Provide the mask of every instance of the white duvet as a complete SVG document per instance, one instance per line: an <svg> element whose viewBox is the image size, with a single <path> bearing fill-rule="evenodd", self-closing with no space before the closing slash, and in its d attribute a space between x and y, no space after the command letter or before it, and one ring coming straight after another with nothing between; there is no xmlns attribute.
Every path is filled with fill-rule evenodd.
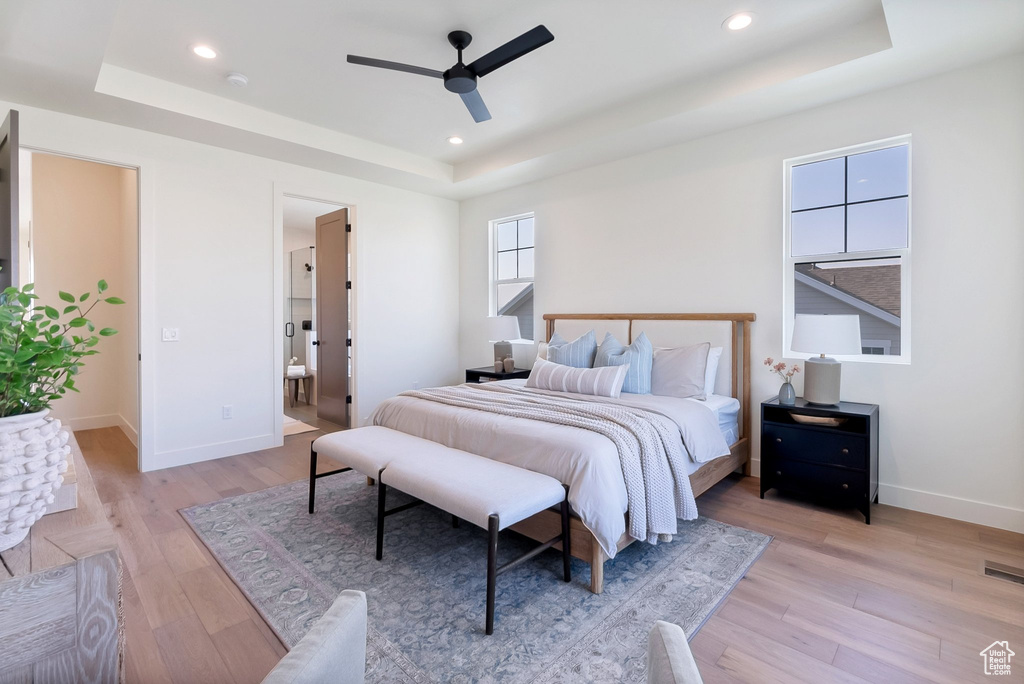
<svg viewBox="0 0 1024 684"><path fill-rule="evenodd" d="M457 407L407 396L398 396L383 402L373 416L372 422L455 448L549 475L569 485L569 500L574 510L610 558L615 556L618 541L626 530L624 515L627 509L626 489L617 450L611 440L589 430ZM653 412L679 433L686 452L695 463L702 463L730 453L715 413L702 403L670 397L624 394L615 399L532 389L528 391L551 397L562 396L580 400L627 405ZM481 384L481 389L504 384L523 385L523 381Z"/></svg>

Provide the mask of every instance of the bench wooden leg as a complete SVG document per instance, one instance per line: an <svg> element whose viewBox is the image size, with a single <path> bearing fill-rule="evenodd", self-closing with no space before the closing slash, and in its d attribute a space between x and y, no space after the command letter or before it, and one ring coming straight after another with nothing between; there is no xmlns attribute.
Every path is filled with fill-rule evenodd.
<svg viewBox="0 0 1024 684"><path fill-rule="evenodd" d="M595 594L600 594L603 590L603 572L606 556L596 539L592 541L591 572L591 592Z"/></svg>
<svg viewBox="0 0 1024 684"><path fill-rule="evenodd" d="M458 517L454 515L452 515L452 527L456 529L460 527L460 521Z"/></svg>
<svg viewBox="0 0 1024 684"><path fill-rule="evenodd" d="M376 482L374 478L368 477L367 476L366 481L367 486L373 486Z"/></svg>
<svg viewBox="0 0 1024 684"><path fill-rule="evenodd" d="M309 492L309 499L308 510L309 514L314 514L315 496L316 470L317 468L317 454L311 442L310 451L310 469Z"/></svg>
<svg viewBox="0 0 1024 684"><path fill-rule="evenodd" d="M488 528L489 536L488 547L487 578L486 635L493 635L493 629L495 602L495 590L497 571L497 546L499 526L498 516L490 514Z"/></svg>
<svg viewBox="0 0 1024 684"><path fill-rule="evenodd" d="M376 558L378 561L382 560L384 527L386 494L387 486L381 481L378 487L378 505L377 526L376 549Z"/></svg>
<svg viewBox="0 0 1024 684"><path fill-rule="evenodd" d="M566 496L561 505L562 539L563 573L565 582L571 582L571 552L570 529L568 491L568 487L565 487L566 491Z"/></svg>

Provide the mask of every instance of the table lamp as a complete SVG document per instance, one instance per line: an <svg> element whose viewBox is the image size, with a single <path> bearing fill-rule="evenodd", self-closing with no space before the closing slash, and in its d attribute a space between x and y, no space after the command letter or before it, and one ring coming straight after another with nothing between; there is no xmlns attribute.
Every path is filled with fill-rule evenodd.
<svg viewBox="0 0 1024 684"><path fill-rule="evenodd" d="M509 340L517 340L521 338L518 318L511 316L490 316L488 320L488 329L489 341L494 342L494 361L500 361L513 356L512 346Z"/></svg>
<svg viewBox="0 0 1024 684"><path fill-rule="evenodd" d="M792 336L791 347L793 351L821 354L818 358L812 357L806 360L804 382L804 399L811 404L834 405L840 403L841 363L832 358L828 358L824 354L852 355L862 353L859 315L826 315L796 314Z"/></svg>

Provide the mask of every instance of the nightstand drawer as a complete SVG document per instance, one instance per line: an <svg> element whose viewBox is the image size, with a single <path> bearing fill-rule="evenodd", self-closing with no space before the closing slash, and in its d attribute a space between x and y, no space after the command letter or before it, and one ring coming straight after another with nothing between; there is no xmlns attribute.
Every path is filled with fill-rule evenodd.
<svg viewBox="0 0 1024 684"><path fill-rule="evenodd" d="M837 432L833 433L823 429L799 428L765 423L762 432L762 450L769 455L769 460L786 459L833 465L865 470L867 465L865 439L858 435Z"/></svg>
<svg viewBox="0 0 1024 684"><path fill-rule="evenodd" d="M769 478L771 485L779 489L799 492L839 502L862 497L866 495L865 473L797 461L780 460L772 463Z"/></svg>

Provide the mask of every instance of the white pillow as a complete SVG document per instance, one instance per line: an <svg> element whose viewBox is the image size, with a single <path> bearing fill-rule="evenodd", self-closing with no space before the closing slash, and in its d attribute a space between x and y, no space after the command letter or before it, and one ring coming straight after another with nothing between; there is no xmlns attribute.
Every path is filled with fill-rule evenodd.
<svg viewBox="0 0 1024 684"><path fill-rule="evenodd" d="M654 351L651 380L651 393L655 395L688 398L705 399L706 371L710 347L710 343L706 342L691 346L675 348L660 348Z"/></svg>
<svg viewBox="0 0 1024 684"><path fill-rule="evenodd" d="M526 387L540 389L616 398L620 396L628 365L591 368L578 368L555 363L538 358L526 383Z"/></svg>
<svg viewBox="0 0 1024 684"><path fill-rule="evenodd" d="M708 353L705 375L704 389L705 397L711 396L714 392L717 379L717 374L721 358L723 351L723 347L712 347Z"/></svg>

